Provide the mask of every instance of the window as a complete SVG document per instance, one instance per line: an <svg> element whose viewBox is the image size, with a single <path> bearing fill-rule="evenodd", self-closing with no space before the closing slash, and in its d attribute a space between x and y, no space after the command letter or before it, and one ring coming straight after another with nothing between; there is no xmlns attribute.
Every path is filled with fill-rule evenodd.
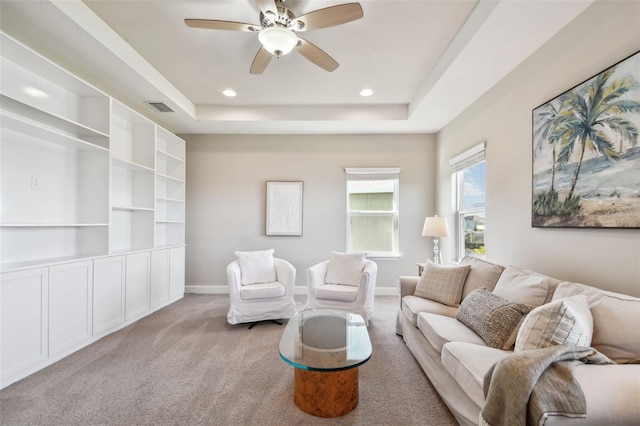
<svg viewBox="0 0 640 426"><path fill-rule="evenodd" d="M370 257L397 257L399 253L399 237L398 233L399 225L399 168L345 168L347 175L347 251L352 252L365 252Z"/></svg>
<svg viewBox="0 0 640 426"><path fill-rule="evenodd" d="M485 200L486 196L485 181L485 144L481 143L449 161L452 168L452 198L454 205L453 259L459 260L468 255L484 258L485 252Z"/></svg>

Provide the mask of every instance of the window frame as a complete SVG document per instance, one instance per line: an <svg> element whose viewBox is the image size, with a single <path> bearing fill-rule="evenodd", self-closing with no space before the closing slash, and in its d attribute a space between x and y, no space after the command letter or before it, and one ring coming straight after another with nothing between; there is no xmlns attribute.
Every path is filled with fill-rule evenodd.
<svg viewBox="0 0 640 426"><path fill-rule="evenodd" d="M399 181L400 167L386 167L384 168L345 168L346 180L346 251L350 253L365 253L368 258L400 258L399 236L400 230L399 193ZM391 217L393 225L392 236L392 251L351 251L351 218L357 216L363 217L369 216ZM391 180L393 183L393 210L378 211L358 210L350 210L349 193L349 182L360 180ZM359 176L359 178L354 178L354 176Z"/></svg>
<svg viewBox="0 0 640 426"><path fill-rule="evenodd" d="M458 262L467 255L465 241L465 225L464 216L481 213L486 222L486 174L485 177L485 206L466 209L463 208L464 185L464 171L481 163L485 163L485 174L486 172L486 142L482 142L455 157L450 160L451 172L452 204L453 227L454 233L452 240L453 242L451 249L452 261ZM484 259L486 255L474 254L472 256ZM486 241L484 244L486 251Z"/></svg>

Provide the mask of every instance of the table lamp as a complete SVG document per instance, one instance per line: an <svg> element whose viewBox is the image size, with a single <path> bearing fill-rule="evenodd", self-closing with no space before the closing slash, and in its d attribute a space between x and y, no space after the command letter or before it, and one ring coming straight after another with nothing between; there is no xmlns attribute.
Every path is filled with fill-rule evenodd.
<svg viewBox="0 0 640 426"><path fill-rule="evenodd" d="M439 246L438 248L439 237L444 237L449 235L447 221L445 217L438 217L437 215L433 217L426 217L425 220L423 229L422 236L430 237L434 237L434 255L433 262L437 264L441 264L441 260L439 254Z"/></svg>

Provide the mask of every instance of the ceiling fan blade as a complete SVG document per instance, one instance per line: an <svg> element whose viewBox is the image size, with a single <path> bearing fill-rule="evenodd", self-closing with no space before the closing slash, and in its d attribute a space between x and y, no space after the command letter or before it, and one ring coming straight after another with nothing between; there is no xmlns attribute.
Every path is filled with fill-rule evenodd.
<svg viewBox="0 0 640 426"><path fill-rule="evenodd" d="M256 0L258 7L262 13L266 16L268 12L272 14L272 16L277 17L278 13L276 5L274 0Z"/></svg>
<svg viewBox="0 0 640 426"><path fill-rule="evenodd" d="M300 16L295 19L289 26L297 31L303 31L312 30L335 26L347 23L359 19L363 17L363 9L359 3L347 3L316 10Z"/></svg>
<svg viewBox="0 0 640 426"><path fill-rule="evenodd" d="M270 62L273 57L273 55L267 51L263 46L257 53L252 63L250 70L250 74L261 74L266 68Z"/></svg>
<svg viewBox="0 0 640 426"><path fill-rule="evenodd" d="M334 59L321 49L315 45L299 37L299 43L295 50L307 59L316 65L330 72L334 71L339 65Z"/></svg>
<svg viewBox="0 0 640 426"><path fill-rule="evenodd" d="M197 28L221 30L236 31L254 32L258 31L262 28L258 25L229 21L216 20L200 19L185 19L185 24L190 27Z"/></svg>

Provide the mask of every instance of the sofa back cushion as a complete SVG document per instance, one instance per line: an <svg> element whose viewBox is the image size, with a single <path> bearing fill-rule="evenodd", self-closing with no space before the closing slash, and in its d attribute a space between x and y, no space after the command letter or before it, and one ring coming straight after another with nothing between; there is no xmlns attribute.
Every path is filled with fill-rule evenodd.
<svg viewBox="0 0 640 426"><path fill-rule="evenodd" d="M581 284L568 282L563 282L558 287L554 295L554 300L576 295L585 295L593 318L593 333L591 346L610 358L617 363L629 363L640 358L640 298L602 290Z"/></svg>
<svg viewBox="0 0 640 426"><path fill-rule="evenodd" d="M461 260L460 265L469 265L470 269L463 288L462 299L463 299L474 290L479 288L484 287L489 291L493 290L500 276L505 268L501 265L496 264L470 256L466 256Z"/></svg>
<svg viewBox="0 0 640 426"><path fill-rule="evenodd" d="M535 307L539 306L551 300L553 293L552 279L544 275L524 269L509 266L504 269L493 291L494 294L509 300L513 302L525 304Z"/></svg>

